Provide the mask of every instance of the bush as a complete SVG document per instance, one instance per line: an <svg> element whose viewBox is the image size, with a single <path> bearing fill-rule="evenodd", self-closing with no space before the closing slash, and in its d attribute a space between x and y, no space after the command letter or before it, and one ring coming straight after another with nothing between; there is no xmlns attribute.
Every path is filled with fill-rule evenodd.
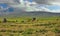
<svg viewBox="0 0 60 36"><path fill-rule="evenodd" d="M32 21L35 21L36 19L37 18L33 18Z"/></svg>
<svg viewBox="0 0 60 36"><path fill-rule="evenodd" d="M7 30L7 32L17 33L16 32L18 31L11 30Z"/></svg>
<svg viewBox="0 0 60 36"><path fill-rule="evenodd" d="M33 34L33 29L27 29L27 30L22 33L24 34Z"/></svg>
<svg viewBox="0 0 60 36"><path fill-rule="evenodd" d="M49 31L43 29L41 30L40 30L35 31L43 34Z"/></svg>
<svg viewBox="0 0 60 36"><path fill-rule="evenodd" d="M18 22L17 19L16 22Z"/></svg>
<svg viewBox="0 0 60 36"><path fill-rule="evenodd" d="M12 34L8 35L11 36L15 36Z"/></svg>
<svg viewBox="0 0 60 36"><path fill-rule="evenodd" d="M1 24L1 20L0 22Z"/></svg>
<svg viewBox="0 0 60 36"><path fill-rule="evenodd" d="M21 21L21 23L24 23L26 21Z"/></svg>
<svg viewBox="0 0 60 36"><path fill-rule="evenodd" d="M56 28L54 30L55 33L60 33L60 30Z"/></svg>
<svg viewBox="0 0 60 36"><path fill-rule="evenodd" d="M15 27L17 26L15 25L9 25Z"/></svg>
<svg viewBox="0 0 60 36"><path fill-rule="evenodd" d="M17 32L22 33L24 31L19 31Z"/></svg>
<svg viewBox="0 0 60 36"><path fill-rule="evenodd" d="M34 26L51 26L53 24L47 24L43 23L45 24L37 24Z"/></svg>
<svg viewBox="0 0 60 36"><path fill-rule="evenodd" d="M1 33L0 36L3 36Z"/></svg>
<svg viewBox="0 0 60 36"><path fill-rule="evenodd" d="M0 32L6 32L6 30L1 30Z"/></svg>
<svg viewBox="0 0 60 36"><path fill-rule="evenodd" d="M6 23L7 21L6 17L5 19L4 17L3 22Z"/></svg>

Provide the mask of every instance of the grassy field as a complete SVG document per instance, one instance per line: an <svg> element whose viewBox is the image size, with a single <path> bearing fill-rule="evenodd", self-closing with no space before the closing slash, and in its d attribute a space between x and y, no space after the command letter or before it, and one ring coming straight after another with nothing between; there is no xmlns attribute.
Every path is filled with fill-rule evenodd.
<svg viewBox="0 0 60 36"><path fill-rule="evenodd" d="M39 18L41 17L36 17L34 21L32 17L19 17L17 18L6 18L7 20L7 22L3 22L3 18L0 18L0 36L60 36L60 17L46 17L42 18L44 17Z"/></svg>

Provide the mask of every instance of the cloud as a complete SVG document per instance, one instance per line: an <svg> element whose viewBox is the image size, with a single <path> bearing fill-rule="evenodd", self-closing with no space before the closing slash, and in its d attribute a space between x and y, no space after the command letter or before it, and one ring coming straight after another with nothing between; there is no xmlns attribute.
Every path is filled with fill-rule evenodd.
<svg viewBox="0 0 60 36"><path fill-rule="evenodd" d="M32 0L40 4L51 4L53 2L60 2L60 0Z"/></svg>
<svg viewBox="0 0 60 36"><path fill-rule="evenodd" d="M37 7L40 9L34 8L36 11L46 11L56 13L60 13L60 0L32 0L35 1L37 4L38 2L38 4L40 7ZM42 3L43 5L41 5ZM40 6L44 6L42 7ZM40 4L40 5L39 5L39 4Z"/></svg>
<svg viewBox="0 0 60 36"><path fill-rule="evenodd" d="M26 9L25 9L24 5L21 5L20 2L19 2L20 0L0 0L0 4L2 2L2 3L8 3L10 5L11 3L12 7L20 8L20 9L25 9L26 11L49 11L49 12L55 12L56 13L56 12L60 12L60 0L33 0L32 4L38 4L30 7L28 7L30 5L26 6ZM27 4L31 4L30 2L27 2ZM12 4L15 4L15 5L12 5ZM38 7L37 9L36 7ZM23 2L22 2L23 3ZM38 5L38 6L37 6ZM39 6L39 7L38 7Z"/></svg>
<svg viewBox="0 0 60 36"><path fill-rule="evenodd" d="M4 3L11 4L18 4L19 2L19 0L0 0L0 3Z"/></svg>
<svg viewBox="0 0 60 36"><path fill-rule="evenodd" d="M34 1L40 4L52 4L56 3L59 4L60 2L60 0L31 0ZM0 4L1 2L5 3L8 3L12 4L13 3L14 4L19 3L20 0L0 0ZM28 1L29 1L30 0L28 0Z"/></svg>
<svg viewBox="0 0 60 36"><path fill-rule="evenodd" d="M32 9L30 6L27 10L26 8L26 11L43 11L55 13L60 13L60 6L54 5L41 5L38 7L39 6L34 7L33 5Z"/></svg>
<svg viewBox="0 0 60 36"><path fill-rule="evenodd" d="M60 13L60 6L54 5L48 5L40 7L41 10L39 11L46 11L54 13Z"/></svg>

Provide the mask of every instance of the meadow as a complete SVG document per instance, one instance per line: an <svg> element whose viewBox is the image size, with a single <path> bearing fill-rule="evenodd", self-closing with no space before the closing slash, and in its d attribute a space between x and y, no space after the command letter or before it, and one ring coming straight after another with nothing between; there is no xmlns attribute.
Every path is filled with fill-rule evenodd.
<svg viewBox="0 0 60 36"><path fill-rule="evenodd" d="M4 21L4 18L0 18L0 36L60 36L60 17L21 17L11 18L7 17L6 20L6 22L2 22Z"/></svg>

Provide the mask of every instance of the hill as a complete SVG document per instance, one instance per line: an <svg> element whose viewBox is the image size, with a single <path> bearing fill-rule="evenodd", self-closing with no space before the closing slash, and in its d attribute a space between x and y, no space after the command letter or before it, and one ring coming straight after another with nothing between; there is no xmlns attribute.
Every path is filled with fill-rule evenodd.
<svg viewBox="0 0 60 36"><path fill-rule="evenodd" d="M4 16L8 17L8 16L12 17L16 17L25 16L36 17L49 17L56 16L60 16L60 13L54 13L42 11L40 11L28 12L20 10L19 9L17 13L17 11L11 12L2 12L0 15L0 16Z"/></svg>

